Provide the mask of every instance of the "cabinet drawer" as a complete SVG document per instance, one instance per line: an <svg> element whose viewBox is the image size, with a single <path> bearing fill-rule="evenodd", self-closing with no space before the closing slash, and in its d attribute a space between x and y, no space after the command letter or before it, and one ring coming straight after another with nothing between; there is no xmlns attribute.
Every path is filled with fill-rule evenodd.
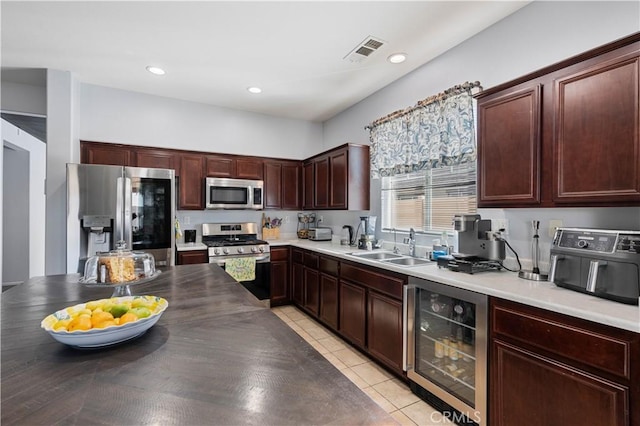
<svg viewBox="0 0 640 426"><path fill-rule="evenodd" d="M389 295L398 299L402 299L403 286L406 282L406 278L402 278L398 276L392 276L354 266L354 265L343 262L341 266L341 278L351 281L376 290L385 294Z"/></svg>
<svg viewBox="0 0 640 426"><path fill-rule="evenodd" d="M292 249L292 255L291 253L292 262L295 263L303 263L303 251L298 249Z"/></svg>
<svg viewBox="0 0 640 426"><path fill-rule="evenodd" d="M324 257L320 257L319 262L319 268L321 272L335 276L337 276L338 272L339 262L334 259Z"/></svg>
<svg viewBox="0 0 640 426"><path fill-rule="evenodd" d="M524 347L533 347L538 348L563 358L575 361L583 365L624 378L629 379L631 374L630 369L632 339L624 339L626 333L622 330L611 329L595 324L587 324L581 320L526 306L500 300L495 302L492 311L492 327L494 335L500 335L517 342Z"/></svg>
<svg viewBox="0 0 640 426"><path fill-rule="evenodd" d="M270 257L271 261L287 261L289 257L289 249L287 248L280 248L272 247L270 253Z"/></svg>
<svg viewBox="0 0 640 426"><path fill-rule="evenodd" d="M316 270L318 269L319 260L319 256L315 254L309 252L305 252L304 255L304 262L303 262L305 266L313 269Z"/></svg>

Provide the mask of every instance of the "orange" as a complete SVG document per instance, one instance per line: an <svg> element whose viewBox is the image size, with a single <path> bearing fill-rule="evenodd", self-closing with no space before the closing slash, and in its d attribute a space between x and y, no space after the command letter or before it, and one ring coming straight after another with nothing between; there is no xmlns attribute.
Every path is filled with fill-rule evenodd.
<svg viewBox="0 0 640 426"><path fill-rule="evenodd" d="M67 330L71 332L77 330L88 330L92 328L91 318L86 315L81 315L71 320L67 326Z"/></svg>
<svg viewBox="0 0 640 426"><path fill-rule="evenodd" d="M106 321L113 321L114 318L112 314L108 312L102 312L104 311L100 312L94 312L91 317L91 322L93 327L97 327L97 325Z"/></svg>
<svg viewBox="0 0 640 426"><path fill-rule="evenodd" d="M116 323L113 318L112 320L107 320L96 324L95 323L94 328L98 329L103 328L110 327L108 326L116 325Z"/></svg>
<svg viewBox="0 0 640 426"><path fill-rule="evenodd" d="M138 316L131 312L127 312L120 317L119 325L123 325L123 324L136 321L138 318Z"/></svg>

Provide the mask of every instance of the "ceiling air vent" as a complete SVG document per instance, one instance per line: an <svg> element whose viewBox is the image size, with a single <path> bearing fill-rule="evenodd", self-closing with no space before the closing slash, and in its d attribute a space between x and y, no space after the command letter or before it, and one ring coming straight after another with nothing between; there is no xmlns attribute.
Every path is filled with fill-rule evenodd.
<svg viewBox="0 0 640 426"><path fill-rule="evenodd" d="M377 50L384 45L385 41L369 36L360 43L347 55L343 58L355 63L361 62L372 54Z"/></svg>

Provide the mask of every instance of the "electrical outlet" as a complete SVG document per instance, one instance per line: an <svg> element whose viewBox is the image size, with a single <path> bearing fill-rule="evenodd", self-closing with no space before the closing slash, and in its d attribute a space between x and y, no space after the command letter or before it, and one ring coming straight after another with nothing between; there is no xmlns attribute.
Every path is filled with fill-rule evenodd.
<svg viewBox="0 0 640 426"><path fill-rule="evenodd" d="M190 225L190 216L184 216L183 221L185 225Z"/></svg>
<svg viewBox="0 0 640 426"><path fill-rule="evenodd" d="M495 231L504 230L502 234L507 235L509 234L508 221L507 219L495 219L497 220L493 220L493 226L492 230Z"/></svg>
<svg viewBox="0 0 640 426"><path fill-rule="evenodd" d="M289 216L285 216L284 219L284 223L290 223L290 218Z"/></svg>
<svg viewBox="0 0 640 426"><path fill-rule="evenodd" d="M563 221L561 220L550 220L549 223L548 233L549 237L553 238L554 234L555 234L556 228L559 228L563 226Z"/></svg>
<svg viewBox="0 0 640 426"><path fill-rule="evenodd" d="M318 224L319 223L323 221L323 217L324 216L320 215L318 220Z"/></svg>

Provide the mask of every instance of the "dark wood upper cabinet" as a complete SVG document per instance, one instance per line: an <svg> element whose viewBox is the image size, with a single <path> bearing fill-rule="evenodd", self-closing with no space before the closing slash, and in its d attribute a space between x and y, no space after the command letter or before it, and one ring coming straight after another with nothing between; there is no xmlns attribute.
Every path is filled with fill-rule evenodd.
<svg viewBox="0 0 640 426"><path fill-rule="evenodd" d="M182 154L180 158L179 198L179 205L178 209L193 210L200 210L204 209L204 198L203 185L204 157L201 155Z"/></svg>
<svg viewBox="0 0 640 426"><path fill-rule="evenodd" d="M478 207L547 207L640 205L640 32L589 51L475 95L478 102Z"/></svg>
<svg viewBox="0 0 640 426"><path fill-rule="evenodd" d="M555 79L554 92L555 129L554 140L554 187L553 198L555 203L590 201L600 202L631 201L640 201L640 85L639 60L637 52L616 60L589 66L580 71Z"/></svg>
<svg viewBox="0 0 640 426"><path fill-rule="evenodd" d="M263 180L263 160L255 158L236 158L236 172L235 177L241 179L248 179Z"/></svg>
<svg viewBox="0 0 640 426"><path fill-rule="evenodd" d="M81 143L81 163L88 164L119 165L117 166L131 166L133 165L132 161L131 146L125 145L106 143L80 141Z"/></svg>
<svg viewBox="0 0 640 426"><path fill-rule="evenodd" d="M227 156L211 155L206 155L206 176L209 177L234 178L236 174L236 163L235 159Z"/></svg>
<svg viewBox="0 0 640 426"><path fill-rule="evenodd" d="M370 206L370 177L369 146L365 145L346 144L313 157L305 161L303 178L304 184L304 196L303 209L319 209L368 210Z"/></svg>
<svg viewBox="0 0 640 426"><path fill-rule="evenodd" d="M139 149L134 151L135 165L136 167L159 168L176 170L178 165L175 152L157 149Z"/></svg>
<svg viewBox="0 0 640 426"><path fill-rule="evenodd" d="M303 166L303 189L304 193L303 198L303 209L307 210L311 210L315 209L315 165L313 161L306 161Z"/></svg>
<svg viewBox="0 0 640 426"><path fill-rule="evenodd" d="M314 209L325 209L329 207L329 193L330 189L329 184L330 184L329 177L329 156L324 156L315 160L314 159L315 166L314 187L315 191Z"/></svg>
<svg viewBox="0 0 640 426"><path fill-rule="evenodd" d="M541 128L541 87L537 83L532 86L505 92L493 97L485 98L478 102L478 120L479 124L478 143L478 207L489 207L493 205L530 204L540 204L540 172Z"/></svg>
<svg viewBox="0 0 640 426"><path fill-rule="evenodd" d="M299 210L302 208L301 195L302 178L301 173L301 162L294 161L296 162L286 162L282 163L282 204L281 208L287 210Z"/></svg>
<svg viewBox="0 0 640 426"><path fill-rule="evenodd" d="M282 164L279 162L266 161L264 164L264 209L273 208L281 208L282 204Z"/></svg>

